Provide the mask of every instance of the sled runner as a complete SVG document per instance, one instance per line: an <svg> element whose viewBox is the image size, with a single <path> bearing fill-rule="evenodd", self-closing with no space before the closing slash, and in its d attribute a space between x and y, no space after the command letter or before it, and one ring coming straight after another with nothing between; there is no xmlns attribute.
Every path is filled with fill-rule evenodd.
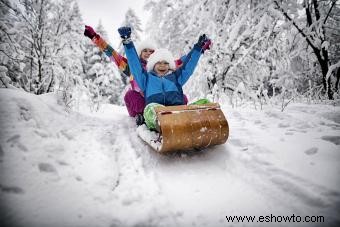
<svg viewBox="0 0 340 227"><path fill-rule="evenodd" d="M159 152L165 154L183 150L188 150L205 148L214 145L222 144L226 142L229 134L229 130L228 123L220 107L217 103L209 103L211 104L195 105L165 106L155 107L156 114L158 119L159 129L159 133L155 132L149 131L145 125L143 125L137 128L137 132L140 137L154 149Z"/></svg>

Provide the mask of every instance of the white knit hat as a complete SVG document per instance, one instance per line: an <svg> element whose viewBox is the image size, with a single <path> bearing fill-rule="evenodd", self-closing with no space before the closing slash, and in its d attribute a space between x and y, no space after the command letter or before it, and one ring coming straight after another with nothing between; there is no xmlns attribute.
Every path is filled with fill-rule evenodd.
<svg viewBox="0 0 340 227"><path fill-rule="evenodd" d="M168 62L169 64L169 68L173 70L176 70L175 60L172 54L169 50L165 49L156 49L154 53L149 57L147 65L147 71L149 71L153 70L154 66L157 62L164 61Z"/></svg>
<svg viewBox="0 0 340 227"><path fill-rule="evenodd" d="M136 50L138 55L140 56L140 55L142 51L142 50L146 49L150 49L155 50L156 48L155 42L154 41L150 39L145 39L147 40L144 40L138 43L136 43Z"/></svg>

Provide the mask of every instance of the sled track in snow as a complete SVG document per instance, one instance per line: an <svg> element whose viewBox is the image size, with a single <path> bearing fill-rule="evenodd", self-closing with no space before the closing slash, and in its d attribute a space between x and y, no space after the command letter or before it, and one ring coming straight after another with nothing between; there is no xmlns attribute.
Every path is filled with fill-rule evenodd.
<svg viewBox="0 0 340 227"><path fill-rule="evenodd" d="M158 155L156 154L151 154L151 150L139 140L133 126L131 126L132 121L125 121L125 123L120 125L115 129L117 137L114 142L117 163L119 170L119 177L114 192L120 195L119 199L124 207L129 211L130 208L136 212L143 210L143 203L148 202L151 208L146 216L148 219L138 223L138 225L145 226L176 226L176 220L169 207L167 201L162 194L162 192L153 172L146 166L150 166L154 159L153 155Z"/></svg>

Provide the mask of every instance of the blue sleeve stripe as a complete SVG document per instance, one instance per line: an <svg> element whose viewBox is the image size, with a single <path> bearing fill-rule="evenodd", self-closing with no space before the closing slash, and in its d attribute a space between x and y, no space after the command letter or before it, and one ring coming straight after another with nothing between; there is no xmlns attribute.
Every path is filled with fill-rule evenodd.
<svg viewBox="0 0 340 227"><path fill-rule="evenodd" d="M124 45L125 50L128 61L128 64L131 72L134 77L135 80L143 92L145 92L146 86L146 79L147 75L143 75L146 74L141 65L140 60L134 46L132 42L129 43Z"/></svg>
<svg viewBox="0 0 340 227"><path fill-rule="evenodd" d="M183 67L181 70L179 78L179 80L178 80L181 86L183 86L188 80L193 73L197 65L199 59L201 55L201 51L195 48L194 48L191 53L191 55L187 62Z"/></svg>

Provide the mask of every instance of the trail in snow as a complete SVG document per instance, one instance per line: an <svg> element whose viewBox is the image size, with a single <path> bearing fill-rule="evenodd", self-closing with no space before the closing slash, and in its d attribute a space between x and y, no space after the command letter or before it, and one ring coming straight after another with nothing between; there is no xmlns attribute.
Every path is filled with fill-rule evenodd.
<svg viewBox="0 0 340 227"><path fill-rule="evenodd" d="M232 109L227 106L222 107L230 125L230 137L226 144L209 148L198 152L189 152L167 156L161 155L154 151L138 137L133 119L129 118L124 107L106 105L95 115L86 115L72 112L68 113L56 101L54 95L36 96L12 90L0 89L0 106L7 106L1 109L0 160L0 191L1 207L0 220L6 224L16 224L20 226L201 226L231 226L238 224L249 226L261 226L265 224L281 226L322 226L326 223L228 223L225 216L230 215L299 215L303 217L307 215L323 215L328 226L339 224L338 214L340 210L340 165L339 142L340 120L339 107L297 104L291 105L282 113L273 109L258 111L246 108Z"/></svg>

